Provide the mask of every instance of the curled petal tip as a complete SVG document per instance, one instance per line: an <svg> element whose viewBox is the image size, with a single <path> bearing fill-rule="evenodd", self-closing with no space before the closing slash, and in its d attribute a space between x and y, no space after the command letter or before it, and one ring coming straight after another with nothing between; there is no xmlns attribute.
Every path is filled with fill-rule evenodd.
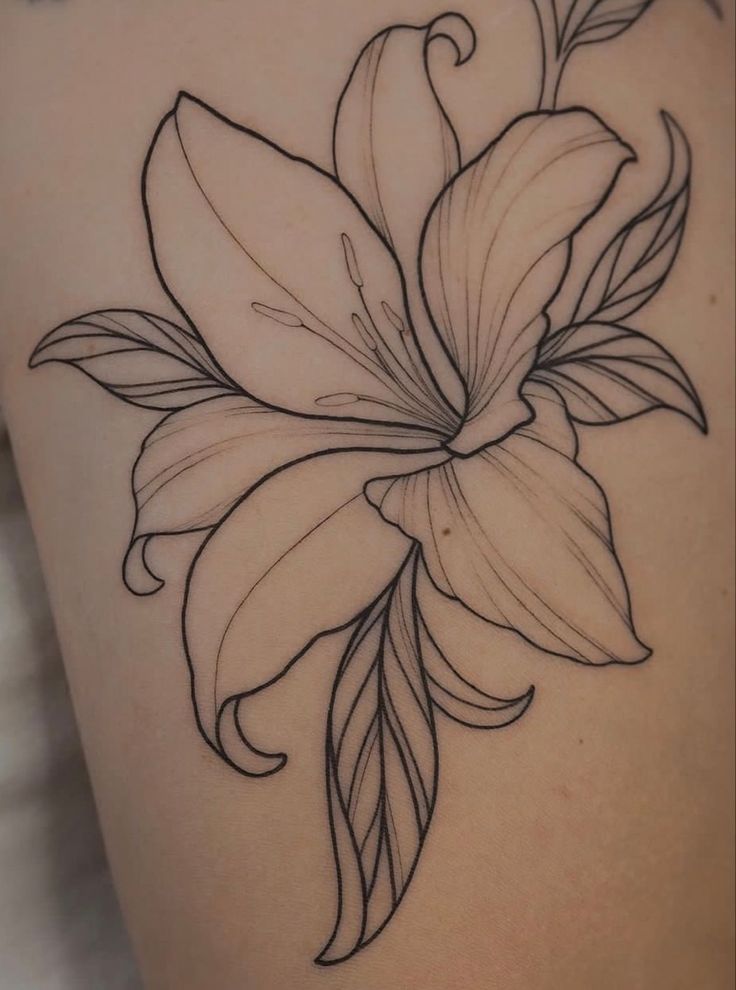
<svg viewBox="0 0 736 990"><path fill-rule="evenodd" d="M438 38L444 38L450 41L455 49L456 55L455 65L459 66L467 62L474 53L476 46L476 37L474 29L470 23L463 15L452 12L440 16L431 23L427 32L427 46L434 40Z"/></svg>
<svg viewBox="0 0 736 990"><path fill-rule="evenodd" d="M653 650L639 640L635 633L632 632L632 640L630 650L625 653L621 651L620 655L616 656L611 659L610 663L623 666L630 666L642 663L652 656Z"/></svg>
<svg viewBox="0 0 736 990"><path fill-rule="evenodd" d="M652 656L653 652L652 648L641 642L637 640L639 644L640 648L640 653L638 657L632 662L637 663L641 663L647 660Z"/></svg>
<svg viewBox="0 0 736 990"><path fill-rule="evenodd" d="M134 537L129 546L123 562L123 581L128 590L134 594L142 597L156 593L163 587L165 582L152 571L146 559L146 550L149 540L142 537Z"/></svg>
<svg viewBox="0 0 736 990"><path fill-rule="evenodd" d="M222 758L231 766L245 776L258 777L270 776L282 770L289 758L282 752L271 753L260 749L250 742L245 732L241 710L242 698L231 698L221 707L214 734L214 740L209 740Z"/></svg>

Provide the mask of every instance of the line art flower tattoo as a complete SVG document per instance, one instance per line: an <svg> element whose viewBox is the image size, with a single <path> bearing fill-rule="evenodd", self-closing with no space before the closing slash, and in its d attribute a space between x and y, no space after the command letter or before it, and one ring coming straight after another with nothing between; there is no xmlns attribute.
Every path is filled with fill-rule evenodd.
<svg viewBox="0 0 736 990"><path fill-rule="evenodd" d="M396 25L380 32L361 50L337 103L333 134L334 174L330 174L183 92L160 123L145 160L141 188L155 270L182 318L177 322L137 309L96 311L63 323L39 341L30 367L56 361L74 366L121 401L165 414L143 441L131 473L136 520L122 569L125 585L136 595L152 595L164 585L146 556L156 536L200 532L203 538L187 576L181 623L197 724L206 742L231 767L253 778L281 771L287 755L262 749L248 735L248 700L280 679L320 636L339 630L353 630L336 673L326 724L326 791L338 889L336 925L316 962L339 963L369 944L389 922L411 882L432 817L440 763L435 719L445 716L471 728L498 729L518 720L532 703L534 687L515 699L491 696L463 675L464 658L443 651L436 613L448 601L466 621L507 630L539 651L590 665L637 664L650 654L634 632L628 590L614 547L605 495L578 461L578 427L616 424L656 409L677 411L706 432L705 414L689 377L666 348L628 323L665 282L682 242L690 192L691 152L673 116L660 114L665 178L646 206L615 230L570 293L575 236L617 191L619 172L636 158L633 149L588 107L556 107L563 69L577 47L616 38L650 7L625 0L535 0L543 59L539 106L515 118L475 157L464 162L456 133L432 79L427 52L439 38L453 45L458 66L471 58L477 39L464 17L448 13L423 26Z"/></svg>

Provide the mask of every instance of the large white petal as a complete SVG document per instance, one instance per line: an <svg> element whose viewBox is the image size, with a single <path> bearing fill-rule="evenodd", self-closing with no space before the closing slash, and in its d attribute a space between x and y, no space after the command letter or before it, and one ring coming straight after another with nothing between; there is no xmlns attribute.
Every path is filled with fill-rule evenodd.
<svg viewBox="0 0 736 990"><path fill-rule="evenodd" d="M218 523L231 507L265 477L293 462L326 451L344 449L419 451L438 446L438 437L424 431L395 425L300 417L270 409L245 396L232 394L196 404L165 417L145 439L133 473L133 489L136 505L136 519L124 571L126 583L135 593L147 594L159 589L162 582L148 568L145 553L146 542L154 536L208 529Z"/></svg>
<svg viewBox="0 0 736 990"><path fill-rule="evenodd" d="M297 413L423 424L441 423L445 415L439 396L429 393L414 368L420 361L406 315L400 274L388 249L335 180L309 163L293 157L255 133L231 123L192 98L182 96L157 132L143 179L154 254L162 280L229 375L250 394L269 405Z"/></svg>
<svg viewBox="0 0 736 990"><path fill-rule="evenodd" d="M531 369L547 322L544 309L557 291L569 261L569 239L607 195L622 164L633 156L630 148L589 111L574 110L557 113L534 113L518 119L450 184L431 211L422 245L422 281L435 323L468 389L466 421L450 446L463 456L503 437L530 416L530 408L520 395L520 387Z"/></svg>
<svg viewBox="0 0 736 990"><path fill-rule="evenodd" d="M191 570L184 609L185 642L193 679L193 693L200 727L210 744L225 758L246 773L261 774L275 771L284 763L284 756L264 753L250 745L243 729L242 698L277 680L319 635L348 624L381 593L397 572L411 544L398 530L385 524L366 501L361 490L368 478L388 472L415 470L446 455L337 452L297 463L270 478L234 509L206 541Z"/></svg>
<svg viewBox="0 0 736 990"><path fill-rule="evenodd" d="M594 480L571 460L558 427L532 398L537 414L534 431L519 432L469 458L459 458L412 476L370 482L365 493L386 519L421 542L425 563L436 587L486 620L513 629L544 650L586 663L637 662L649 655L633 631L627 587L613 547L606 499Z"/></svg>
<svg viewBox="0 0 736 990"><path fill-rule="evenodd" d="M434 199L460 167L459 143L433 84L428 65L429 50L435 40L445 38L453 44L458 66L470 58L476 45L472 29L465 18L452 14L439 17L424 27L397 25L379 33L364 47L352 71L339 102L334 131L334 158L337 177L356 197L370 219L399 258L405 277L412 316L421 344L446 395L461 410L464 403L462 385L433 330L420 295L418 281L418 264L420 232Z"/></svg>

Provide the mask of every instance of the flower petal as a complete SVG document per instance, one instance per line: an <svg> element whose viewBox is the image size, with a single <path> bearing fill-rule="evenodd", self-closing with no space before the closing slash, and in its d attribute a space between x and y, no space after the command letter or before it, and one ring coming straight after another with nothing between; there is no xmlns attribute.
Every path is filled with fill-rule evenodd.
<svg viewBox="0 0 736 990"><path fill-rule="evenodd" d="M424 431L394 425L299 417L270 409L243 395L231 395L200 403L164 418L145 439L133 471L133 491L136 503L136 519L124 570L125 582L134 593L145 594L158 590L162 584L145 562L144 545L152 536L202 530L217 524L232 506L264 478L287 465L322 452L342 449L420 451L438 447L438 437Z"/></svg>
<svg viewBox="0 0 736 990"><path fill-rule="evenodd" d="M432 425L445 415L436 391L428 395L412 364L422 361L408 328L400 274L389 251L350 198L332 178L309 163L289 155L260 136L226 120L196 100L182 95L157 132L143 178L152 245L160 276L228 374L249 393L269 405L297 413Z"/></svg>
<svg viewBox="0 0 736 990"><path fill-rule="evenodd" d="M569 239L606 198L623 163L633 157L632 151L592 113L578 109L556 113L534 113L518 119L453 181L438 200L429 217L422 244L422 282L435 323L468 389L466 421L450 447L463 456L499 439L529 418L530 408L520 395L520 387L534 363L537 347L548 323L543 311L557 291L569 260Z"/></svg>
<svg viewBox="0 0 736 990"><path fill-rule="evenodd" d="M480 617L515 630L541 649L586 663L639 662L650 652L634 636L627 587L613 548L606 500L594 480L551 443L556 431L538 428L538 435L517 433L469 458L457 459L409 477L370 482L365 493L385 518L422 543L424 560L434 583L444 594L459 600ZM535 401L538 425L544 414Z"/></svg>
<svg viewBox="0 0 736 990"><path fill-rule="evenodd" d="M534 411L534 417L531 422L519 428L515 435L536 440L561 453L571 460L575 460L578 452L578 439L569 419L566 406L561 396L554 388L539 381L527 380L522 389L522 395Z"/></svg>
<svg viewBox="0 0 736 990"><path fill-rule="evenodd" d="M484 708L490 718L514 718L514 709L525 709L535 695L535 684L554 673L549 671L550 655L537 647L513 630L502 627L473 613L458 600L449 597L439 590L422 564L417 572L416 597L419 621L440 657L439 662L423 644L425 666L430 683L437 680L445 691L442 697L435 695L436 704L442 705L453 695L453 709L447 712L452 718L466 710L465 722L473 722L481 728ZM498 699L509 699L502 704Z"/></svg>
<svg viewBox="0 0 736 990"><path fill-rule="evenodd" d="M385 525L363 498L362 487L368 478L380 473L416 469L438 461L439 454L391 454L340 452L300 462L271 477L234 508L204 544L190 571L184 610L185 643L193 680L193 693L199 724L204 736L220 755L245 773L262 774L280 769L286 757L265 753L250 746L243 730L243 698L276 681L321 634L345 626L376 598L396 574L409 549L409 541L394 528Z"/></svg>
<svg viewBox="0 0 736 990"><path fill-rule="evenodd" d="M487 693L459 672L458 666L450 661L446 650L440 647L438 640L431 632L423 609L417 617L422 658L430 696L435 705L448 717L468 727L488 729L504 727L514 722L523 715L531 703L535 689L531 686L515 698L501 698ZM424 579L431 601L440 600L460 610L478 624L483 621L475 616L459 603L451 600L437 590L425 573ZM492 640L494 631L523 642L520 637L506 630L502 630L490 623L484 623ZM470 645L465 643L463 647L466 652Z"/></svg>
<svg viewBox="0 0 736 990"><path fill-rule="evenodd" d="M445 38L454 45L458 66L470 58L476 45L473 30L463 17L449 13L422 27L399 25L380 32L362 50L339 101L334 130L334 160L337 177L358 200L371 221L396 254L406 278L411 314L422 346L446 395L460 410L464 402L463 388L429 321L419 290L417 261L421 229L432 202L461 165L457 138L432 82L428 64L428 53L434 39Z"/></svg>

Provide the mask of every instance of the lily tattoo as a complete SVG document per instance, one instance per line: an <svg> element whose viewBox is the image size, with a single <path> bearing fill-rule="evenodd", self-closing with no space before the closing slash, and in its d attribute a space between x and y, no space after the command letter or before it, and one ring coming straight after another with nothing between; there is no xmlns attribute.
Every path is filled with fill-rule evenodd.
<svg viewBox="0 0 736 990"><path fill-rule="evenodd" d="M328 965L347 959L374 939L395 913L415 870L436 803L439 757L435 719L443 715L474 728L495 729L517 721L531 705L534 688L515 698L494 698L463 675L465 659L442 648L440 611L450 602L463 622L508 631L513 641L587 665L636 664L650 655L634 631L627 585L614 548L606 496L578 461L578 427L616 424L660 407L680 413L705 432L705 415L693 385L670 352L626 322L661 288L680 249L690 194L690 149L673 117L660 115L667 175L647 205L613 230L601 255L570 266L577 234L618 190L619 172L636 158L632 148L589 108L555 106L563 67L577 46L614 38L637 20L649 3L536 0L545 64L539 107L516 117L467 163L430 71L428 51L440 38L453 45L459 66L472 57L476 36L465 18L449 13L421 27L400 25L381 31L362 49L339 99L334 122L333 175L183 93L160 123L142 169L144 206L155 270L181 317L175 321L137 309L97 311L63 323L40 340L30 364L69 363L125 403L166 413L143 441L131 475L137 517L123 567L124 584L136 595L152 595L164 585L146 557L151 539L199 531L203 538L187 576L182 625L197 724L206 742L231 767L253 778L281 771L287 755L256 746L247 730L249 698L275 684L321 635L352 629L335 677L326 728L327 801L338 883L338 918L317 962Z"/></svg>

